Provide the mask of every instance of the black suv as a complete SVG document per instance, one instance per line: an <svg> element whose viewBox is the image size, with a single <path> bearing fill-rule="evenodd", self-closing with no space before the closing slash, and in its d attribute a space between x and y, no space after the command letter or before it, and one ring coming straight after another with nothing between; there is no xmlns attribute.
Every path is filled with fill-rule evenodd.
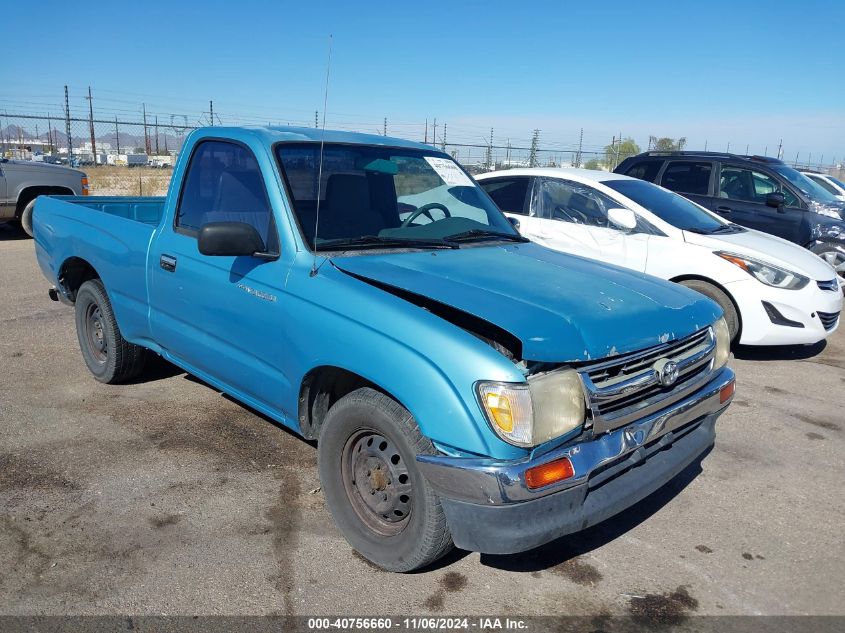
<svg viewBox="0 0 845 633"><path fill-rule="evenodd" d="M845 277L845 205L824 189L778 159L759 156L743 156L724 153L683 151L650 151L625 159L614 172L649 181L681 194L734 223L775 235L808 248L830 263L841 277Z"/></svg>

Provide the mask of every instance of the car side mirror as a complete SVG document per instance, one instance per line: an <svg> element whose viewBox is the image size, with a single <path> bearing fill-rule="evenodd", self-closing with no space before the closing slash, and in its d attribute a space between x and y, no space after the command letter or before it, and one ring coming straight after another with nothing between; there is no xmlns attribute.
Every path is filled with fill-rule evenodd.
<svg viewBox="0 0 845 633"><path fill-rule="evenodd" d="M201 254L209 256L253 256L268 259L264 242L255 228L250 224L239 222L215 222L202 225L198 235L198 249Z"/></svg>
<svg viewBox="0 0 845 633"><path fill-rule="evenodd" d="M509 221L516 230L519 231L520 229L520 221L516 218L508 216L506 216Z"/></svg>
<svg viewBox="0 0 845 633"><path fill-rule="evenodd" d="M627 230L633 230L637 225L637 219L635 213L629 209L621 208L612 208L608 210L608 218L610 222L620 228Z"/></svg>
<svg viewBox="0 0 845 633"><path fill-rule="evenodd" d="M783 193L779 192L772 192L767 195L765 199L765 204L770 207L780 210L785 206L785 197Z"/></svg>

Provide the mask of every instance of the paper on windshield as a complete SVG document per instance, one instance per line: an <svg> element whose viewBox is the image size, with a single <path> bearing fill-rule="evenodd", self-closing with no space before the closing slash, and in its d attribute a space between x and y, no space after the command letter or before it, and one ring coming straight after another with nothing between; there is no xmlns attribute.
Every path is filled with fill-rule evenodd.
<svg viewBox="0 0 845 633"><path fill-rule="evenodd" d="M426 156L424 159L435 171L447 186L473 186L472 182L466 174L451 160L443 158Z"/></svg>

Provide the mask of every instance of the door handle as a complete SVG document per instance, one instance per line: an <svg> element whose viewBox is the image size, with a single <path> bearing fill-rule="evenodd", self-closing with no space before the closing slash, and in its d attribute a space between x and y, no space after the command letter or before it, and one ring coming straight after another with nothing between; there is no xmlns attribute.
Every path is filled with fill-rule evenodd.
<svg viewBox="0 0 845 633"><path fill-rule="evenodd" d="M176 268L177 260L175 257L169 255L163 254L160 257L160 267L164 270L168 272L175 272Z"/></svg>
<svg viewBox="0 0 845 633"><path fill-rule="evenodd" d="M724 206L717 206L715 210L716 210L717 213L722 214L728 214L732 213L732 209L730 207Z"/></svg>

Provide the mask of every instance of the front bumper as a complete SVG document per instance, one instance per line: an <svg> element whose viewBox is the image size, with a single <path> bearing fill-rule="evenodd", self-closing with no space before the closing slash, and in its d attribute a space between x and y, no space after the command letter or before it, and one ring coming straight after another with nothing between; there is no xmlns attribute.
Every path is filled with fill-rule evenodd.
<svg viewBox="0 0 845 633"><path fill-rule="evenodd" d="M739 309L742 327L739 343L747 345L775 345L814 344L828 337L836 331L838 323L828 331L819 317L819 313L834 314L842 311L843 297L841 291L821 290L813 279L801 290L788 290L769 287L750 277L743 280L724 284L726 290L731 294ZM792 326L775 324L766 312L763 302L769 303L786 319L800 325Z"/></svg>
<svg viewBox="0 0 845 633"><path fill-rule="evenodd" d="M440 497L455 544L460 548L492 554L514 553L534 548L561 536L581 530L605 520L637 502L661 487L713 446L716 420L729 403L730 397L723 402L720 392L734 381L734 373L725 366L701 389L661 411L592 439L513 461L489 459L422 455L417 458L422 472ZM530 490L525 483L525 470L568 456L575 472L571 478L537 490Z"/></svg>

